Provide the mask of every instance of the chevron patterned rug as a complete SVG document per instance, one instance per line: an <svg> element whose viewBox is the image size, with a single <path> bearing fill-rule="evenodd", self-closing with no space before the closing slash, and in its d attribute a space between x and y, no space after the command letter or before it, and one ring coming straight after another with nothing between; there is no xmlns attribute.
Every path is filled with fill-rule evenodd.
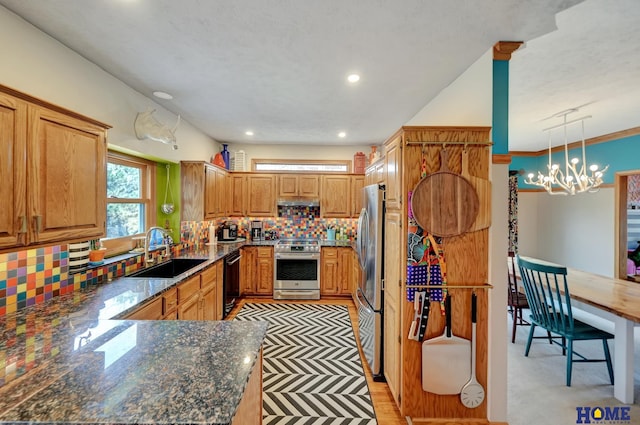
<svg viewBox="0 0 640 425"><path fill-rule="evenodd" d="M269 425L317 425L368 425L377 423L348 311L346 306L318 304L272 304L246 303L234 319L269 321L268 333L263 346L263 425Z"/></svg>

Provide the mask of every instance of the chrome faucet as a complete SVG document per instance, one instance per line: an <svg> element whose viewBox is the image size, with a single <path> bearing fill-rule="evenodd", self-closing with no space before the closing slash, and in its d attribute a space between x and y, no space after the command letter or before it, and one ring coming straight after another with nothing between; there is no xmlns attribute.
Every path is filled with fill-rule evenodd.
<svg viewBox="0 0 640 425"><path fill-rule="evenodd" d="M149 253L149 247L150 243L149 241L150 235L153 230L159 230L165 236L167 236L167 230L163 228L156 226L152 226L146 231L145 240L145 256L144 256L146 263L151 263L155 262ZM165 251L164 258L168 258L170 256L169 245L165 243L166 244L158 245L158 248L164 247Z"/></svg>

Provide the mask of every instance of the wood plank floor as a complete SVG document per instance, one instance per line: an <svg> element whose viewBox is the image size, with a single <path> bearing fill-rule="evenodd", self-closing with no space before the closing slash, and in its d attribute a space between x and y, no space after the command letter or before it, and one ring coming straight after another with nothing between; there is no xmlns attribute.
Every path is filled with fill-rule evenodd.
<svg viewBox="0 0 640 425"><path fill-rule="evenodd" d="M402 417L388 388L386 383L373 381L370 369L364 358L362 351L359 346L360 354L364 369L378 424L383 425L407 425L406 420ZM282 301L282 303L334 304L347 306L349 310L350 318L354 328L356 339L358 339L358 330L357 326L358 320L356 308L352 300L346 299L330 299L307 301L297 301L292 300ZM245 298L240 301L229 314L228 319L232 320L245 303L249 302L261 303L259 302L274 303L274 300L262 298Z"/></svg>

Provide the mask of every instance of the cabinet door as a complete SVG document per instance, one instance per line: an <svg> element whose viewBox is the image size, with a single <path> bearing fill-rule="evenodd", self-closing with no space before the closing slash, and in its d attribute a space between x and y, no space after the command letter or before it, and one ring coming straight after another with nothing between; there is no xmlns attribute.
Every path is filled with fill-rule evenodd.
<svg viewBox="0 0 640 425"><path fill-rule="evenodd" d="M224 260L220 260L215 263L216 270L217 268L216 279L216 320L222 320L225 308L224 303L224 284L223 280L224 274Z"/></svg>
<svg viewBox="0 0 640 425"><path fill-rule="evenodd" d="M257 174L247 176L247 215L252 216L267 216L271 217L276 215L276 183L275 175Z"/></svg>
<svg viewBox="0 0 640 425"><path fill-rule="evenodd" d="M203 320L217 320L217 297L216 293L217 285L217 269L215 265L206 269L200 273L200 279L202 303L202 316Z"/></svg>
<svg viewBox="0 0 640 425"><path fill-rule="evenodd" d="M215 217L223 217L227 216L226 212L226 208L225 204L227 204L226 200L227 188L227 174L225 170L216 168L216 173L215 177L216 181L215 204Z"/></svg>
<svg viewBox="0 0 640 425"><path fill-rule="evenodd" d="M319 198L319 176L315 175L299 175L298 178L299 181L298 186L298 196L306 198Z"/></svg>
<svg viewBox="0 0 640 425"><path fill-rule="evenodd" d="M343 295L347 295L351 296L352 286L353 286L352 281L353 276L351 262L352 254L353 250L350 248L338 248L338 263L339 267L338 284L338 294Z"/></svg>
<svg viewBox="0 0 640 425"><path fill-rule="evenodd" d="M205 194L206 190L205 175L205 166L203 162L189 162L181 161L181 204L180 208L182 221L202 221L205 216Z"/></svg>
<svg viewBox="0 0 640 425"><path fill-rule="evenodd" d="M320 212L323 217L342 217L346 218L350 217L351 209L350 201L351 197L351 193L350 176L340 175L341 176L323 175L321 181L321 203Z"/></svg>
<svg viewBox="0 0 640 425"><path fill-rule="evenodd" d="M178 305L178 320L201 320L200 296L199 292Z"/></svg>
<svg viewBox="0 0 640 425"><path fill-rule="evenodd" d="M256 272L255 274L257 255L257 247L243 247L242 250L241 265L240 288L241 295L254 294L255 292Z"/></svg>
<svg viewBox="0 0 640 425"><path fill-rule="evenodd" d="M28 180L32 237L33 242L45 242L83 238L95 238L104 236L106 223L106 144L105 131L100 127L66 115L37 106L29 106L29 165Z"/></svg>
<svg viewBox="0 0 640 425"><path fill-rule="evenodd" d="M298 195L298 182L299 184L298 176L293 174L289 175L278 175L278 197L283 198L294 197Z"/></svg>
<svg viewBox="0 0 640 425"><path fill-rule="evenodd" d="M126 317L127 320L163 320L163 314L162 310L163 306L163 302L162 297L159 297L137 309Z"/></svg>
<svg viewBox="0 0 640 425"><path fill-rule="evenodd" d="M386 146L385 161L385 167L386 177L385 181L386 189L386 205L387 209L402 209L402 187L401 180L402 176L401 171L401 137L399 136Z"/></svg>
<svg viewBox="0 0 640 425"><path fill-rule="evenodd" d="M217 285L215 283L203 289L201 294L202 312L201 320L217 320L217 316L216 295L216 289Z"/></svg>
<svg viewBox="0 0 640 425"><path fill-rule="evenodd" d="M257 247L257 269L256 292L259 294L273 294L274 266L273 249L269 247Z"/></svg>
<svg viewBox="0 0 640 425"><path fill-rule="evenodd" d="M321 274L320 278L321 282L321 295L336 295L339 291L339 274L340 272L338 262L338 253L337 248L331 248L323 247L321 253Z"/></svg>
<svg viewBox="0 0 640 425"><path fill-rule="evenodd" d="M385 251L384 266L385 273L384 318L384 373L390 390L398 406L400 397L401 355L402 342L401 333L401 305L402 295L401 280L403 263L400 249L390 249ZM401 224L402 220L402 212L386 212L385 219L385 247L400 247L403 240Z"/></svg>
<svg viewBox="0 0 640 425"><path fill-rule="evenodd" d="M246 206L246 175L239 175L231 174L231 195L229 198L229 202L230 208L229 215L234 216L245 216Z"/></svg>
<svg viewBox="0 0 640 425"><path fill-rule="evenodd" d="M218 191L218 184L217 171L213 166L205 165L205 193L204 197L205 201L204 208L204 219L212 219L217 217L218 211L218 200L219 196Z"/></svg>
<svg viewBox="0 0 640 425"><path fill-rule="evenodd" d="M351 216L356 218L359 216L360 212L363 207L363 198L362 189L364 186L365 180L365 176L351 176Z"/></svg>
<svg viewBox="0 0 640 425"><path fill-rule="evenodd" d="M28 243L27 236L26 196L26 141L27 119L27 106L25 102L7 95L0 93L0 154L0 197L3 201L3 206L0 210L0 248L11 247Z"/></svg>

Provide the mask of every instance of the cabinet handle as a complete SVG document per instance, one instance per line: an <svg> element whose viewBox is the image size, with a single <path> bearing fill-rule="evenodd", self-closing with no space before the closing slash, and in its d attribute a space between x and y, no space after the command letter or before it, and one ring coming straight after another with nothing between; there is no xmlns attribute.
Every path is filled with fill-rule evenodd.
<svg viewBox="0 0 640 425"><path fill-rule="evenodd" d="M17 232L23 234L27 233L27 217L25 216L20 216L21 225L19 231Z"/></svg>
<svg viewBox="0 0 640 425"><path fill-rule="evenodd" d="M36 233L40 233L42 230L42 216L40 215L36 215L35 217L34 215L35 223L35 231Z"/></svg>

